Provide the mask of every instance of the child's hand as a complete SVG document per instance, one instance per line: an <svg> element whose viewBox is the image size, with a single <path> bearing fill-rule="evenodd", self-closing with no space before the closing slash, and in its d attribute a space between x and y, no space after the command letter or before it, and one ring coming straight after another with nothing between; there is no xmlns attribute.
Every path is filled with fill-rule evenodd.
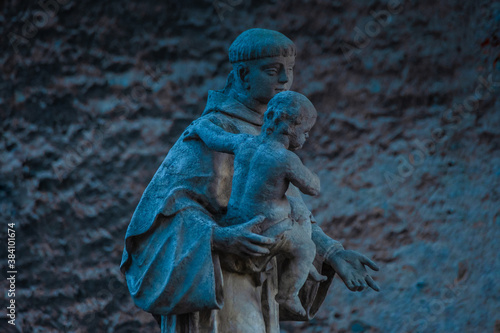
<svg viewBox="0 0 500 333"><path fill-rule="evenodd" d="M199 135L197 133L197 121L195 121L186 129L182 135L182 140L184 141L189 140L200 139Z"/></svg>

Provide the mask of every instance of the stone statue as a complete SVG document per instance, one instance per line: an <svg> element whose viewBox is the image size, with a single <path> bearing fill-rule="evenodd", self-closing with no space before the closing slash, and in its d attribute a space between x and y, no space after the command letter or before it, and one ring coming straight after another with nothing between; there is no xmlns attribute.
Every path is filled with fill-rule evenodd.
<svg viewBox="0 0 500 333"><path fill-rule="evenodd" d="M367 272L365 266L378 270L376 264L362 254L343 248L341 244L324 234L303 202L299 189L307 194L315 194L304 183L314 186L314 176L294 177L277 170L276 179L262 176L260 186L282 196L270 200L267 211L259 198L245 202L238 186L257 183L250 177L259 166L238 167L241 153L230 141L226 143L226 152L216 151L217 142L208 137L224 138L227 133L238 134L257 150L273 143L286 141L289 149L297 149L303 144L312 119L297 118L303 123L290 126L289 118L274 114L280 109L292 112L303 109L303 99L298 108L286 106L294 99L287 94L283 95L284 105L270 103L269 111L274 123L262 121L269 101L279 93L291 89L296 51L294 43L279 32L263 29L251 29L238 36L229 49L229 60L234 66L222 91L210 91L205 111L174 145L144 192L127 230L121 268L125 274L129 290L136 305L153 314L160 324L161 332L279 332L279 320L310 320L323 301L336 272L351 291L361 291L368 287L378 291L380 289ZM311 239L316 247L306 254L314 259L312 270L310 260L295 260L292 253L300 256L300 247ZM285 145L268 153L278 151L302 163ZM296 276L291 277L293 263L304 266ZM292 244L299 227L305 235ZM272 138L259 143L265 133ZM291 286L278 287L285 279ZM210 125L204 135L202 123ZM303 276L310 273L310 278L303 282ZM289 183L288 189L278 187L283 185ZM295 295L298 288L299 307ZM254 214L246 204L253 206Z"/></svg>
<svg viewBox="0 0 500 333"><path fill-rule="evenodd" d="M236 256L226 257L227 265L237 271L261 272L272 257L278 253L284 256L278 287L278 292L275 298L280 305L295 315L305 316L306 312L302 306L298 294L309 276L316 282L325 281L326 277L319 274L313 264L317 249L311 239L311 226L310 219L294 221L291 216L291 207L286 195L290 182L305 194L318 195L320 188L319 178L304 166L298 156L290 151L298 149L303 145L309 132L316 120L316 110L306 97L294 92L279 92L269 103L260 135L234 134L225 131L206 119L202 119L189 129L184 139L199 136L210 149L220 152L235 154L232 189L226 213L219 224L223 226L233 226L261 214L264 220L254 227L254 231L258 228L257 233L275 239L281 235L281 240L267 250L261 258L250 258L242 260Z"/></svg>

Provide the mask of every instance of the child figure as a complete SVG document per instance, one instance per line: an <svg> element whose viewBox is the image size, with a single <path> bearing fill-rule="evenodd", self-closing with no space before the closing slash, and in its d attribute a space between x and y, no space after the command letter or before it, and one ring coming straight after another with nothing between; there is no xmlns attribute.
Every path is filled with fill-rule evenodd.
<svg viewBox="0 0 500 333"><path fill-rule="evenodd" d="M279 253L285 257L278 288L278 292L275 298L277 302L291 312L304 316L306 313L300 301L298 294L309 274L315 281L323 281L327 278L319 274L312 264L316 253L316 248L311 238L311 221L295 221L291 219L291 206L285 194L291 182L303 193L309 195L318 195L320 190L319 178L303 165L299 157L290 150L300 150L316 120L316 110L310 101L304 96L296 92L286 91L277 94L269 103L260 135L234 134L225 131L207 119L201 119L189 128L186 138L198 136L210 149L235 155L232 189L224 221L226 226L249 220L261 214L266 219L258 226L259 230L255 232L268 237L275 237L282 234L283 239L277 248L272 249L268 259Z"/></svg>

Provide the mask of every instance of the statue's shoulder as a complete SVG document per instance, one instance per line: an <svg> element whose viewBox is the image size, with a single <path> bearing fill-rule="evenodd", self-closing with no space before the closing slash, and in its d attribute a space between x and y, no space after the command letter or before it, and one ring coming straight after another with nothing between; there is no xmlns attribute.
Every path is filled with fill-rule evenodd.
<svg viewBox="0 0 500 333"><path fill-rule="evenodd" d="M224 130L231 133L238 134L241 132L238 127L234 120L234 118L224 113L215 110L215 111L203 115L199 118L193 122L193 124L202 119L206 119L210 121Z"/></svg>

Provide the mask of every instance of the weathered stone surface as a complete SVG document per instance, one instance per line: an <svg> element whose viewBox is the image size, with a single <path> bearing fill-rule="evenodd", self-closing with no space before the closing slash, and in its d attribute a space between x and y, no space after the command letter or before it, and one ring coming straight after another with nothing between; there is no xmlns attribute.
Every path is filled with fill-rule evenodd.
<svg viewBox="0 0 500 333"><path fill-rule="evenodd" d="M383 292L351 293L337 280L313 323L283 325L284 331L418 331L493 331L498 316L499 224L499 86L491 85L492 95L479 102L475 111L453 117L446 109L465 103L499 66L499 6L493 2L471 2L401 1L403 8L348 61L341 50L342 42L355 43L357 27L364 33L368 23L375 20L370 13L389 9L387 3L379 1L344 3L319 0L285 3L243 1L218 14L211 1L194 1L187 4L146 2L68 2L25 44L19 44L17 55L9 41L11 32L22 37L25 20L31 22L40 5L12 1L4 5L0 22L0 116L2 120L0 197L2 220L17 222L19 278L19 328L25 332L97 331L148 332L158 328L153 318L133 306L118 270L126 227L141 194L168 151L185 127L202 112L208 90L222 88L230 67L226 57L228 45L242 31L255 26L279 30L294 40L299 51L293 89L307 95L318 111L318 122L300 156L308 167L321 176L322 195L307 202L324 230L347 247L372 255L382 267L376 278ZM433 130L439 127L447 132L413 169L404 169L410 160L409 154L433 137ZM386 179L386 172L402 178L391 191Z"/></svg>

